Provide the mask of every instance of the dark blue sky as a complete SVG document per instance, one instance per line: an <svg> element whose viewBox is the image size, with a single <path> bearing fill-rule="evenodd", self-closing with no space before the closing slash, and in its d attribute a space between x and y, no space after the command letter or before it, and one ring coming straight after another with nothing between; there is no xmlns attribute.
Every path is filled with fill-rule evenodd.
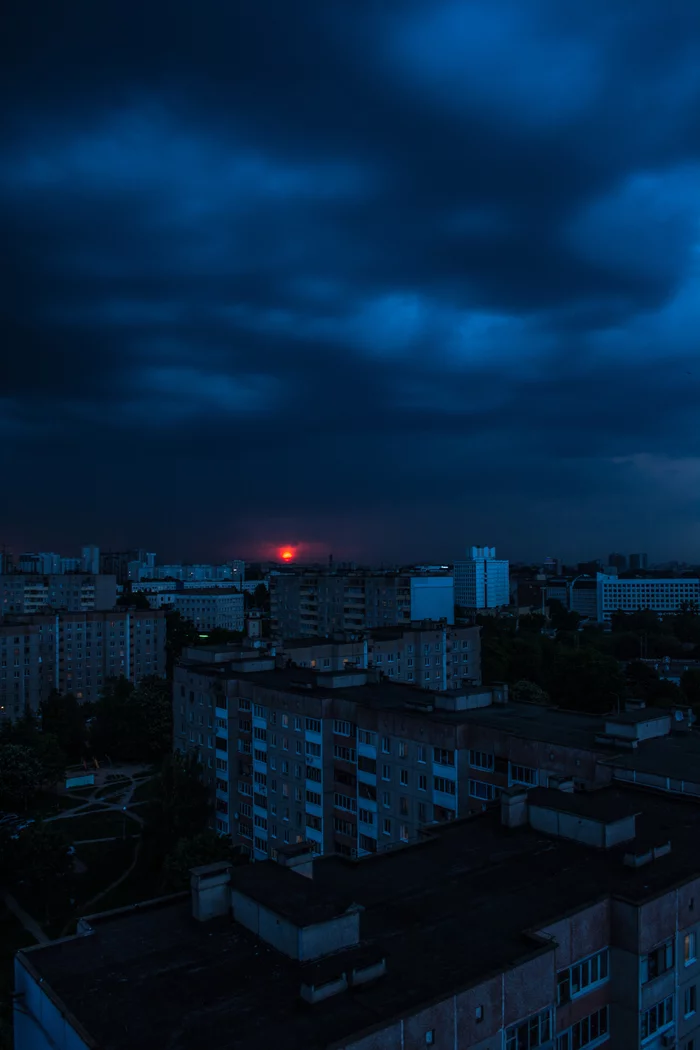
<svg viewBox="0 0 700 1050"><path fill-rule="evenodd" d="M576 5L554 0L258 0L37 2L13 4L0 69L5 110L0 168L0 230L5 250L0 386L0 539L17 547L140 544L169 557L251 554L269 544L302 541L338 557L454 558L470 542L494 544L512 559L559 554L568 558L641 548L655 557L698 558L700 455L700 5L694 0L596 0Z"/></svg>

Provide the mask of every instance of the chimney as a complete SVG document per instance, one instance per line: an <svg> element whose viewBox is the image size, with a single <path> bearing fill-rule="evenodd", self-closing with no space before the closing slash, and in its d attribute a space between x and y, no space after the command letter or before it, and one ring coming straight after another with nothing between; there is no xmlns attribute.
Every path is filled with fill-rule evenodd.
<svg viewBox="0 0 700 1050"><path fill-rule="evenodd" d="M527 791L521 788L513 787L503 789L501 793L501 823L506 827L515 827L524 825L528 823L528 814Z"/></svg>
<svg viewBox="0 0 700 1050"><path fill-rule="evenodd" d="M277 854L277 863L282 866L294 871L298 874L311 879L313 878L313 848L307 843L297 843L278 847Z"/></svg>
<svg viewBox="0 0 700 1050"><path fill-rule="evenodd" d="M231 866L229 862L221 861L191 869L191 891L193 916L196 920L204 922L212 918L229 914L231 907L231 890L230 886Z"/></svg>

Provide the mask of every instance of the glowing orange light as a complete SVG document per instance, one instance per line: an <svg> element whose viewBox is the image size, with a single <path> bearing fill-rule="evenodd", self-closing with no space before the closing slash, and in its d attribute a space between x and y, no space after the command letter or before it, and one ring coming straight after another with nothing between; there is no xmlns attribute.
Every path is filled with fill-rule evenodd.
<svg viewBox="0 0 700 1050"><path fill-rule="evenodd" d="M279 552L280 557L282 561L289 562L293 560L295 555L294 549L290 548L281 548Z"/></svg>

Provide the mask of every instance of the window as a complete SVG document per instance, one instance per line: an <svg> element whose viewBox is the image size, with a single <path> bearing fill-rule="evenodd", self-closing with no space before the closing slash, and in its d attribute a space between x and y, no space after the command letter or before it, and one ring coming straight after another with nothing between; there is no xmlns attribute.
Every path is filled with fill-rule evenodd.
<svg viewBox="0 0 700 1050"><path fill-rule="evenodd" d="M340 745L334 745L334 757L353 763L356 761L356 753L355 749Z"/></svg>
<svg viewBox="0 0 700 1050"><path fill-rule="evenodd" d="M408 798L401 796L400 799L400 811L401 815L409 816L409 807Z"/></svg>
<svg viewBox="0 0 700 1050"><path fill-rule="evenodd" d="M334 830L342 834L349 836L354 836L355 832L355 825L350 822L338 817L333 817Z"/></svg>
<svg viewBox="0 0 700 1050"><path fill-rule="evenodd" d="M281 724L283 728L289 728L289 717L287 713L282 713L281 718Z"/></svg>
<svg viewBox="0 0 700 1050"><path fill-rule="evenodd" d="M322 773L320 769L312 766L306 766L306 778L316 783L321 783L322 779Z"/></svg>
<svg viewBox="0 0 700 1050"><path fill-rule="evenodd" d="M321 721L317 719L306 717L306 730L311 731L317 733L321 733Z"/></svg>
<svg viewBox="0 0 700 1050"><path fill-rule="evenodd" d="M376 746L376 734L369 731L358 729L357 734L358 742L372 746Z"/></svg>
<svg viewBox="0 0 700 1050"><path fill-rule="evenodd" d="M375 824L375 815L372 811L360 808L358 812L359 818L360 821L366 824L373 825Z"/></svg>
<svg viewBox="0 0 700 1050"><path fill-rule="evenodd" d="M320 757L321 753L321 745L314 743L310 741L306 741L306 754L312 756L316 757Z"/></svg>
<svg viewBox="0 0 700 1050"><path fill-rule="evenodd" d="M261 741L267 741L267 732L264 728L256 727L254 729L254 738Z"/></svg>
<svg viewBox="0 0 700 1050"><path fill-rule="evenodd" d="M684 992L684 1015L686 1018L696 1012L696 986L693 985L686 988Z"/></svg>
<svg viewBox="0 0 700 1050"><path fill-rule="evenodd" d="M671 969L674 965L674 960L673 939L669 940L658 946L642 959L641 970L641 982L645 983L654 979Z"/></svg>
<svg viewBox="0 0 700 1050"><path fill-rule="evenodd" d="M391 781L391 766L385 763L382 767L382 779L386 781Z"/></svg>
<svg viewBox="0 0 700 1050"><path fill-rule="evenodd" d="M557 1037L557 1050L583 1050L587 1047L598 1045L599 1041L609 1033L609 1008L605 1006L576 1023L568 1030Z"/></svg>
<svg viewBox="0 0 700 1050"><path fill-rule="evenodd" d="M683 1050L695 1050L695 1039L693 1038L686 1041L683 1045Z"/></svg>
<svg viewBox="0 0 700 1050"><path fill-rule="evenodd" d="M391 754L391 741L389 737L384 736L382 739L382 752L386 754Z"/></svg>
<svg viewBox="0 0 700 1050"><path fill-rule="evenodd" d="M302 721L300 717L296 716L294 718L294 731L301 731L302 727Z"/></svg>
<svg viewBox="0 0 700 1050"><path fill-rule="evenodd" d="M301 755L303 753L302 742L301 740L297 740L296 743L296 753L297 755Z"/></svg>
<svg viewBox="0 0 700 1050"><path fill-rule="evenodd" d="M456 795L456 787L455 782L446 778L438 777L434 777L434 790L453 795Z"/></svg>
<svg viewBox="0 0 700 1050"><path fill-rule="evenodd" d="M469 782L469 795L474 798L491 801L498 797L498 788L494 785L488 783L470 779Z"/></svg>
<svg viewBox="0 0 700 1050"><path fill-rule="evenodd" d="M506 1050L535 1050L552 1039L552 1018L550 1008L539 1013L506 1029Z"/></svg>
<svg viewBox="0 0 700 1050"><path fill-rule="evenodd" d="M420 763L426 763L426 749L424 745L418 745L417 750L417 761Z"/></svg>
<svg viewBox="0 0 700 1050"><path fill-rule="evenodd" d="M350 736L352 727L350 722L336 719L334 722L334 733L339 735Z"/></svg>
<svg viewBox="0 0 700 1050"><path fill-rule="evenodd" d="M351 812L356 812L357 806L356 799L350 797L336 792L334 795L334 803L336 807L347 810Z"/></svg>
<svg viewBox="0 0 700 1050"><path fill-rule="evenodd" d="M408 770L402 769L400 772L400 782L402 786L408 786L409 781L409 777Z"/></svg>
<svg viewBox="0 0 700 1050"><path fill-rule="evenodd" d="M382 792L382 798L383 806L390 809L391 803L391 796L390 792Z"/></svg>
<svg viewBox="0 0 700 1050"><path fill-rule="evenodd" d="M532 768L509 763L509 784L520 784L528 786L536 785L538 778L538 770Z"/></svg>
<svg viewBox="0 0 700 1050"><path fill-rule="evenodd" d="M469 763L471 767L489 771L493 771L494 767L494 755L488 753L476 750L470 750L469 755Z"/></svg>
<svg viewBox="0 0 700 1050"><path fill-rule="evenodd" d="M445 749L434 748L434 762L438 764L454 766L454 751Z"/></svg>
<svg viewBox="0 0 700 1050"><path fill-rule="evenodd" d="M435 1044L435 1036L436 1034L435 1029L430 1029L426 1031L425 1037L425 1041L426 1045L431 1046Z"/></svg>
<svg viewBox="0 0 700 1050"><path fill-rule="evenodd" d="M253 755L254 759L262 763L267 763L267 752L258 750L254 750Z"/></svg>
<svg viewBox="0 0 700 1050"><path fill-rule="evenodd" d="M404 741L399 741L398 748L399 758L403 759L407 757L408 753L408 744Z"/></svg>
<svg viewBox="0 0 700 1050"><path fill-rule="evenodd" d="M608 979L609 971L609 953L607 948L559 972L557 976L557 1003L562 1004L587 992L593 987L600 984Z"/></svg>
<svg viewBox="0 0 700 1050"><path fill-rule="evenodd" d="M652 1007L643 1014L641 1024L641 1039L643 1040L647 1038L671 1024L674 1016L673 1009L673 996L668 996L667 998Z"/></svg>
<svg viewBox="0 0 700 1050"><path fill-rule="evenodd" d="M684 936L684 965L686 966L690 965L696 961L696 932L690 932Z"/></svg>
<svg viewBox="0 0 700 1050"><path fill-rule="evenodd" d="M418 822L422 824L427 821L427 808L425 803L418 803Z"/></svg>
<svg viewBox="0 0 700 1050"><path fill-rule="evenodd" d="M383 818L383 835L391 835L391 822L390 818Z"/></svg>
<svg viewBox="0 0 700 1050"><path fill-rule="evenodd" d="M427 791L427 776L421 773L418 778L418 784L419 790Z"/></svg>
<svg viewBox="0 0 700 1050"><path fill-rule="evenodd" d="M322 795L312 791L306 790L306 801L312 805L321 806L322 804Z"/></svg>
<svg viewBox="0 0 700 1050"><path fill-rule="evenodd" d="M251 701L248 699L239 698L238 709L240 711L251 711Z"/></svg>
<svg viewBox="0 0 700 1050"><path fill-rule="evenodd" d="M254 704L254 716L261 718L266 718L267 714L266 708L259 704Z"/></svg>
<svg viewBox="0 0 700 1050"><path fill-rule="evenodd" d="M302 790L298 787L296 787L295 790L295 800L297 803L301 803L303 798L302 794Z"/></svg>

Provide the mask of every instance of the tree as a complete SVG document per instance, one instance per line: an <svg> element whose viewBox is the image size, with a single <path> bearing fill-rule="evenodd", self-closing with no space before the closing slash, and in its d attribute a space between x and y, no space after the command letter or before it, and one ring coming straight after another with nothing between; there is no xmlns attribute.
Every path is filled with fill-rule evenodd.
<svg viewBox="0 0 700 1050"><path fill-rule="evenodd" d="M569 631L577 629L581 619L579 612L567 610L559 600L555 599L550 599L549 604L549 615L552 628L556 630Z"/></svg>
<svg viewBox="0 0 700 1050"><path fill-rule="evenodd" d="M689 670L684 672L681 678L681 687L688 702L691 706L700 705L700 670Z"/></svg>
<svg viewBox="0 0 700 1050"><path fill-rule="evenodd" d="M211 829L207 829L192 837L179 839L174 848L167 855L164 864L164 891L173 892L189 888L191 868L226 860L233 865L238 865L246 861L239 848L234 846L229 838L224 838Z"/></svg>
<svg viewBox="0 0 700 1050"><path fill-rule="evenodd" d="M631 661L626 668L625 674L630 698L639 698L648 703L653 693L654 687L659 683L659 675L653 667L640 661Z"/></svg>
<svg viewBox="0 0 700 1050"><path fill-rule="evenodd" d="M173 720L172 687L168 681L157 676L148 676L142 680L130 698L130 705L135 708L136 727L139 727L144 754L148 760L156 760L171 752L173 739Z"/></svg>
<svg viewBox="0 0 700 1050"><path fill-rule="evenodd" d="M71 692L63 696L55 690L41 705L41 721L43 732L54 736L69 761L73 763L79 761L84 754L87 732L85 724L86 710Z"/></svg>
<svg viewBox="0 0 700 1050"><path fill-rule="evenodd" d="M29 801L39 789L43 778L42 766L36 754L31 747L20 744L2 744L0 748L0 797L5 805L22 805L25 811Z"/></svg>
<svg viewBox="0 0 700 1050"><path fill-rule="evenodd" d="M535 683L527 680L520 680L514 684L511 693L513 701L525 702L547 706L550 702L550 698L548 693Z"/></svg>
<svg viewBox="0 0 700 1050"><path fill-rule="evenodd" d="M625 682L617 661L593 649L581 648L577 650L560 651L556 657L549 682L549 691L554 703L567 709L597 713L609 711L625 693Z"/></svg>
<svg viewBox="0 0 700 1050"><path fill-rule="evenodd" d="M192 838L205 830L209 813L209 792L201 778L202 768L196 756L192 753L173 752L164 758L158 778L154 807L153 830L164 853L171 852L178 840Z"/></svg>
<svg viewBox="0 0 700 1050"><path fill-rule="evenodd" d="M151 606L146 595L143 591L132 591L120 595L115 604L120 607L134 608L138 610L150 610Z"/></svg>
<svg viewBox="0 0 700 1050"><path fill-rule="evenodd" d="M69 840L55 822L47 824L40 821L23 830L13 842L9 864L11 870L10 881L26 884L34 898L39 900L44 906L46 919L50 918L51 911L56 902L66 896L69 877L73 870L73 860L69 853Z"/></svg>

